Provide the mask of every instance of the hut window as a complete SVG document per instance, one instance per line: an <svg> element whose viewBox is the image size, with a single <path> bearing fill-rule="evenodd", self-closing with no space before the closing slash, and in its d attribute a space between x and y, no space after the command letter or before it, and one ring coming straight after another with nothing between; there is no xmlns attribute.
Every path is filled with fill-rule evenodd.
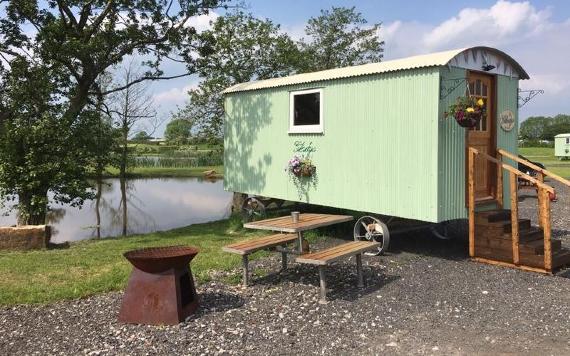
<svg viewBox="0 0 570 356"><path fill-rule="evenodd" d="M566 138L566 144L570 144L570 138Z"/></svg>
<svg viewBox="0 0 570 356"><path fill-rule="evenodd" d="M323 112L322 89L310 89L312 90L307 90L292 92L290 94L290 120L289 133L323 133Z"/></svg>

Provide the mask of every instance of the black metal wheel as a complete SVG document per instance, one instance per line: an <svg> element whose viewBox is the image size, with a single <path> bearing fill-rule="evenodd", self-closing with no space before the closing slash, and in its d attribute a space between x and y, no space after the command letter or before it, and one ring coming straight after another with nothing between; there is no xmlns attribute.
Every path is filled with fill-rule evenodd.
<svg viewBox="0 0 570 356"><path fill-rule="evenodd" d="M253 221L262 220L266 218L266 210L265 206L262 201L255 197L249 197L244 201L242 208L242 214L244 222L249 222Z"/></svg>
<svg viewBox="0 0 570 356"><path fill-rule="evenodd" d="M388 249L390 241L390 234L387 225L374 216L363 216L357 220L354 226L354 238L355 240L379 242L381 244L376 250L364 253L367 255L377 256L381 255Z"/></svg>

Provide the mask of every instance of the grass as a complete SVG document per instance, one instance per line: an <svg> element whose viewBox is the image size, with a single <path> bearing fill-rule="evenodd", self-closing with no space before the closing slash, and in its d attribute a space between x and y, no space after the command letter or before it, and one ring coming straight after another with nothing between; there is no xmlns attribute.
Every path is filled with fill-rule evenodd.
<svg viewBox="0 0 570 356"><path fill-rule="evenodd" d="M192 226L167 231L127 237L85 241L71 244L70 248L58 250L47 250L24 252L0 252L0 305L31 304L41 304L60 300L79 298L99 293L123 289L131 270L131 266L122 255L126 251L139 248L170 245L191 245L199 248L200 252L192 263L193 273L198 280L203 282L209 280L210 271L215 270L228 271L240 265L241 261L239 256L222 252L221 247L227 244L249 236L259 235L259 232L242 231L240 221L236 218Z"/></svg>
<svg viewBox="0 0 570 356"><path fill-rule="evenodd" d="M546 168L554 173L566 178L570 178L570 160L562 161L554 156L554 148L538 147L523 147L519 149L519 153L524 156L533 161L536 161L544 164Z"/></svg>
<svg viewBox="0 0 570 356"><path fill-rule="evenodd" d="M129 171L129 177L135 178L139 178L184 177L204 177L203 172L209 170L215 170L219 176L223 176L223 166L205 166L201 167L172 168L160 167L135 167ZM106 177L118 177L119 171L117 168L111 167L107 169Z"/></svg>

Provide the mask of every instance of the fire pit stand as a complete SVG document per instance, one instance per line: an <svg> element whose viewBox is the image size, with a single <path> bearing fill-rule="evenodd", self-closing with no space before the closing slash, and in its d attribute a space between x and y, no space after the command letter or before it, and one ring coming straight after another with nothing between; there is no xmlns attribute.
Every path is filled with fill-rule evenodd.
<svg viewBox="0 0 570 356"><path fill-rule="evenodd" d="M180 246L151 248L129 251L123 255L134 265L123 299L119 315L119 321L127 323L159 325L163 324L174 325L183 321L198 308L198 298L195 288L194 281L189 264L198 252L197 248Z"/></svg>

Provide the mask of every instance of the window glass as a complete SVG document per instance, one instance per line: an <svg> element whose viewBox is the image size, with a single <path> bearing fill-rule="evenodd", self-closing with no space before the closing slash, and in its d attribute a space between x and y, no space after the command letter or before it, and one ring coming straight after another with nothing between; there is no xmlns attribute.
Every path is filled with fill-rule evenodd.
<svg viewBox="0 0 570 356"><path fill-rule="evenodd" d="M320 92L313 92L315 93L300 94L296 94L293 96L294 102L294 113L293 124L294 126L315 125L320 125Z"/></svg>

